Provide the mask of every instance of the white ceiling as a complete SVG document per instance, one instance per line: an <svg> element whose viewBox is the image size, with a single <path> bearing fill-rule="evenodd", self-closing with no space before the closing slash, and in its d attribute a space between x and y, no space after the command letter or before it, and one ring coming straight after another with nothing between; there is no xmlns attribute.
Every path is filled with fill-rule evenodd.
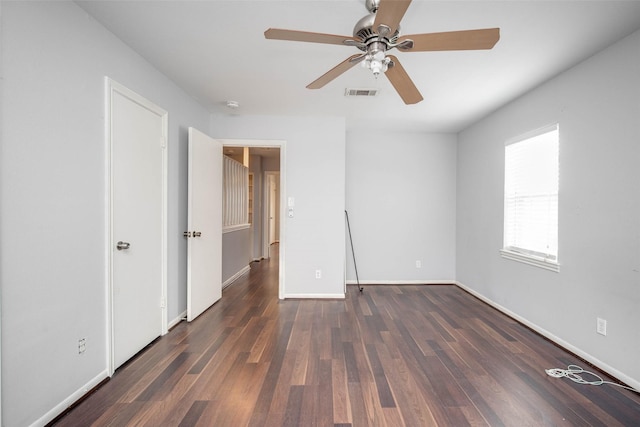
<svg viewBox="0 0 640 427"><path fill-rule="evenodd" d="M363 0L255 0L135 1L76 1L80 6L211 111L216 114L345 116L348 129L364 128L434 132L457 132L517 97L627 35L640 28L640 1L482 1L438 1L414 0L401 23L403 35L433 32L500 27L501 39L492 50L445 52L394 52L424 97L424 102L406 106L383 75L376 80L367 70L356 66L320 90L308 90L305 86L351 55L361 52L353 47L265 39L263 33L271 27L351 36L354 24L367 13ZM372 98L346 98L343 91L347 88L380 88L380 95ZM233 112L225 106L227 100L239 101L241 107Z"/></svg>

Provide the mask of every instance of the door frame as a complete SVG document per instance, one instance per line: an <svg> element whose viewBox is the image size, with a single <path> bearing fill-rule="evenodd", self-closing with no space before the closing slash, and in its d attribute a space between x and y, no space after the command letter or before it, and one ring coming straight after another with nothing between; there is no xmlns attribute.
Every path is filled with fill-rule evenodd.
<svg viewBox="0 0 640 427"><path fill-rule="evenodd" d="M167 305L166 301L167 289L167 249L168 179L168 113L150 101L119 83L108 77L105 77L106 106L105 123L106 153L106 169L107 173L106 186L106 192L108 196L106 214L106 247L107 263L106 278L107 288L106 292L107 306L106 318L107 322L107 365L108 375L112 376L115 370L114 341L114 304L113 293L114 289L113 280L113 249L115 245L115 240L113 234L113 198L113 147L111 134L113 94L117 93L157 114L162 118L163 140L158 142L162 144L162 193L161 221L162 225L161 232L161 276L160 293L161 299L159 303L161 311L161 335L165 335L168 331L167 324Z"/></svg>
<svg viewBox="0 0 640 427"><path fill-rule="evenodd" d="M286 141L282 140L265 140L243 139L219 139L224 146L237 147L254 147L279 148L280 152L280 179L279 183L280 189L280 195L279 206L281 217L283 212L285 212L286 186ZM285 257L286 253L285 242L286 221L281 220L279 227L279 294L279 299L284 299L285 291Z"/></svg>

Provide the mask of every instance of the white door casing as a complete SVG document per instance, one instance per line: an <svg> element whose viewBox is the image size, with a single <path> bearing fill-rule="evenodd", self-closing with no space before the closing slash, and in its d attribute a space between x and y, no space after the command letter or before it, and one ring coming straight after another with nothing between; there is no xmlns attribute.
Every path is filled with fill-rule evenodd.
<svg viewBox="0 0 640 427"><path fill-rule="evenodd" d="M222 143L193 128L189 128L188 204L188 227L186 234L188 240L187 259L187 320L192 321L222 297L222 220L223 159Z"/></svg>
<svg viewBox="0 0 640 427"><path fill-rule="evenodd" d="M166 111L111 79L107 79L109 170L110 199L108 248L109 280L109 369L110 375L121 365L159 336L166 333L167 319L165 297L166 293L167 213L167 139L168 115Z"/></svg>

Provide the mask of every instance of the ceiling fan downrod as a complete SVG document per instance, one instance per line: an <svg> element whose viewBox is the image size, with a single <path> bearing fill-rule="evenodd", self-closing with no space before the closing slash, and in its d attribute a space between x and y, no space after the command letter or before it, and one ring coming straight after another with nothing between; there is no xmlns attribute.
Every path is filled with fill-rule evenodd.
<svg viewBox="0 0 640 427"><path fill-rule="evenodd" d="M378 9L379 8L380 0L366 0L365 2L365 6L367 10L371 13L375 13Z"/></svg>

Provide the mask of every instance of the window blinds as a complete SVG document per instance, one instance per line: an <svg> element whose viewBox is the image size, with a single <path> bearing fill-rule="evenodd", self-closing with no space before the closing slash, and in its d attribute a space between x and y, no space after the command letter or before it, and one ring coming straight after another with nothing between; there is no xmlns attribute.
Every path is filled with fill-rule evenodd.
<svg viewBox="0 0 640 427"><path fill-rule="evenodd" d="M558 248L558 202L559 180L559 133L557 124L543 129L526 138L505 146L505 201L504 246L507 250L540 257L550 260L557 260Z"/></svg>

